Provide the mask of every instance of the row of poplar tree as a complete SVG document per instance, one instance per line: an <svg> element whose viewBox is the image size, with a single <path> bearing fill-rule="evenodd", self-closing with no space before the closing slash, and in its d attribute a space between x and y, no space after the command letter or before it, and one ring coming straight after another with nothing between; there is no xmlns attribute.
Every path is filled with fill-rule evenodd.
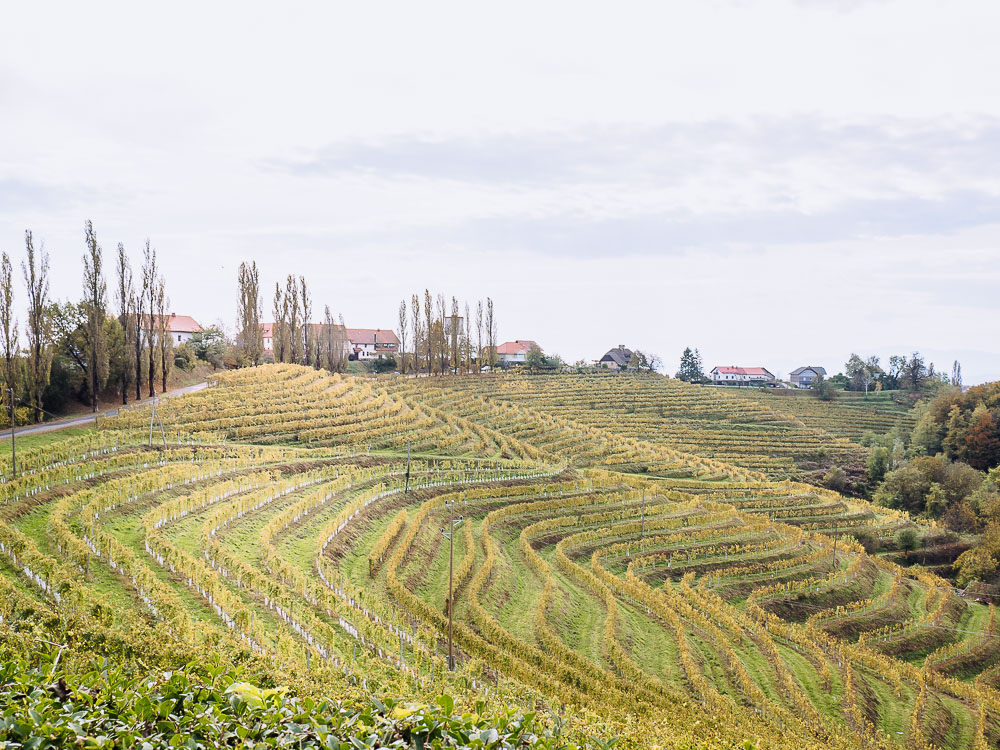
<svg viewBox="0 0 1000 750"><path fill-rule="evenodd" d="M10 257L5 251L0 258L0 332L2 356L3 401L17 422L42 421L48 400L63 400L65 395L54 393L51 381L54 365L60 374L60 386L88 400L95 412L99 409L99 396L109 385L115 388L125 405L134 389L135 399L156 395L157 379L165 392L174 357L169 327L169 301L155 251L147 240L142 251L142 267L134 274L125 246L119 242L115 259L113 301L109 301L104 254L91 221L86 221L82 295L79 301L58 302L50 299L50 258L43 246L36 250L31 230L25 232L25 257L21 264L27 303L23 342L16 313L15 275Z"/></svg>
<svg viewBox="0 0 1000 750"><path fill-rule="evenodd" d="M458 298L451 296L450 307L446 297L439 292L435 297L425 288L422 307L420 294L412 294L409 309L405 299L400 302L398 313L400 348L398 367L401 372L440 374L448 372L479 372L487 364L491 369L497 365L497 343L498 329L494 301L490 298L477 302L473 320L468 302L464 302L464 316Z"/></svg>
<svg viewBox="0 0 1000 750"><path fill-rule="evenodd" d="M449 302L443 294L433 295L425 288L422 303L420 294L412 294L409 307L405 299L400 303L398 322L399 351L393 359L400 372L425 372L432 373L480 371L484 365L495 366L497 362L497 323L494 303L491 297L477 303L473 320L468 301L464 305L464 316L458 299L453 296ZM276 282L273 297L272 351L274 361L324 368L331 372L342 372L345 368L350 354L346 328L342 314L335 319L329 306L325 306L322 322L313 322L313 304L310 289L304 276L287 275L284 287ZM263 298L257 262L241 263L238 273L238 297L236 346L243 364L252 366L265 362L263 309Z"/></svg>
<svg viewBox="0 0 1000 750"><path fill-rule="evenodd" d="M331 372L341 372L346 366L348 355L346 332L342 314L336 321L328 305L325 306L322 322L313 322L313 305L311 293L305 277L289 274L283 289L280 283L276 283L273 298L273 320L271 334L273 358L275 362L292 363L326 369ZM263 310L263 300L260 283L259 270L255 262L241 263L238 273L238 296L236 345L241 363L248 366L258 365L265 361Z"/></svg>

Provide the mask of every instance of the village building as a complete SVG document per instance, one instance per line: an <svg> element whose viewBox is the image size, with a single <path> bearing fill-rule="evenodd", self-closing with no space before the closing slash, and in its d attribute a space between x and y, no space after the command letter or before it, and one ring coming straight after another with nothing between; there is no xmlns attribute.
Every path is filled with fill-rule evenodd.
<svg viewBox="0 0 1000 750"><path fill-rule="evenodd" d="M498 362L505 365L516 364L525 364L528 353L532 347L537 347L541 349L535 341L531 340L514 340L516 341L506 342L496 347L497 358Z"/></svg>
<svg viewBox="0 0 1000 750"><path fill-rule="evenodd" d="M202 326L192 317L187 315L179 315L171 312L166 327L172 341L175 345L185 343L191 341L195 333L199 333L203 330ZM159 316L154 316L153 319L158 331ZM148 326L144 325L143 330L148 334ZM149 320L148 316L143 315L143 320Z"/></svg>
<svg viewBox="0 0 1000 750"><path fill-rule="evenodd" d="M351 358L362 361L376 359L380 357L395 357L399 350L400 343L395 333L389 329L378 329L346 328L346 335Z"/></svg>
<svg viewBox="0 0 1000 750"><path fill-rule="evenodd" d="M811 387L813 381L820 377L826 377L826 371L823 367L815 366L806 366L797 368L790 373L789 380L792 385L803 388Z"/></svg>
<svg viewBox="0 0 1000 750"><path fill-rule="evenodd" d="M713 383L725 385L758 385L776 382L776 377L765 368L758 367L716 366L710 372Z"/></svg>
<svg viewBox="0 0 1000 750"><path fill-rule="evenodd" d="M596 366L608 369L612 369L623 370L627 369L634 353L623 345L619 346L610 350L600 359L596 362Z"/></svg>

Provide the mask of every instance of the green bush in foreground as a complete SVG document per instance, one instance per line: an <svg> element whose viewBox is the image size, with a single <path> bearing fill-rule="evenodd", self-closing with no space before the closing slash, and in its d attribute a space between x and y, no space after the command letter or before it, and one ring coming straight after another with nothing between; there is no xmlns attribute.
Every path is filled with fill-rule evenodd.
<svg viewBox="0 0 1000 750"><path fill-rule="evenodd" d="M335 702L295 698L283 690L263 689L239 680L239 674L230 668L199 668L192 666L138 680L99 664L90 672L57 678L16 658L0 665L0 747L33 750L56 747L105 748L165 748L272 747L348 749L361 748L575 748L579 745L541 726L534 715L508 711L488 718L479 713L456 715L453 699L443 695L432 705L371 699L370 706L360 711ZM601 746L587 741L584 746Z"/></svg>

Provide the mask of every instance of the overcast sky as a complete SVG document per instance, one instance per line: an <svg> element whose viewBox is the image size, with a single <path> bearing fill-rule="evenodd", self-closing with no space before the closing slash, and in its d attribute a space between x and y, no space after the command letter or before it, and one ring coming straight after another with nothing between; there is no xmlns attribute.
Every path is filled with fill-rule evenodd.
<svg viewBox="0 0 1000 750"><path fill-rule="evenodd" d="M399 300L426 287L470 300L492 295L497 305L501 339L530 338L569 360L596 358L618 343L660 354L671 373L684 346L700 347L706 364L762 365L781 375L804 363L837 371L852 351L883 356L919 349L942 370L961 359L967 384L1000 376L1000 2L951 0L750 2L509 2L499 3L166 3L6 4L0 16L0 245L19 266L27 227L52 255L52 293L59 298L80 296L84 220L92 219L109 261L120 240L137 260L147 235L159 253L174 311L234 327L237 266L255 258L269 287L289 273L307 275L319 310L327 303L353 327L395 327Z"/></svg>

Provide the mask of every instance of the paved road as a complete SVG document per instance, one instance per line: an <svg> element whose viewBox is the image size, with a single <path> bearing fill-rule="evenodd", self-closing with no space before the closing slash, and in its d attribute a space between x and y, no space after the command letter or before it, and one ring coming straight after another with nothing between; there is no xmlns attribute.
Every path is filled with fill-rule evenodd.
<svg viewBox="0 0 1000 750"><path fill-rule="evenodd" d="M64 419L42 424L27 426L15 429L15 436L38 434L73 427L84 426L95 421L95 414L91 413L83 416ZM208 386L208 382L203 382L172 391L161 395L162 398L174 397L202 390ZM119 408L98 412L97 415L110 417L117 415ZM11 433L7 430L0 433L0 440L9 439ZM150 403L148 398L138 402L132 402L129 407Z"/></svg>

